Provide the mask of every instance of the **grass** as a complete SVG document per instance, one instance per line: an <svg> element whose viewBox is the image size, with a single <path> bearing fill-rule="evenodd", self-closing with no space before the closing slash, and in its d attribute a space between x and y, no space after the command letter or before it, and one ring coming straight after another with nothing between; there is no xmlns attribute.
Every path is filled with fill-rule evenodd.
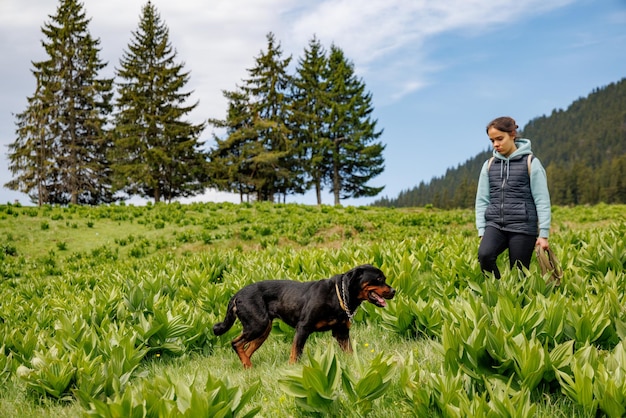
<svg viewBox="0 0 626 418"><path fill-rule="evenodd" d="M208 356L192 353L181 357L153 359L143 367L147 374L143 379L150 379L155 376L167 375L178 381L202 385L206 380L208 374L227 380L231 385L245 388L262 381L260 388L251 401L250 408L259 405L262 409L259 416L268 417L296 417L305 416L297 409L293 400L284 395L278 383L278 377L288 372L300 368L301 364L292 365L288 364L291 341L289 337L272 335L253 357L254 368L247 370L243 369L238 358L227 342ZM422 365L436 371L440 367L441 359L437 354L434 342L430 340L420 340L416 341L404 340L394 335L382 334L377 327L354 325L352 335L353 345L361 361L368 362L380 352L391 354L397 361L401 361L412 350L420 359ZM11 381L4 389L0 397L0 416L6 417L37 418L42 416L51 417L82 417L83 410L76 404L59 403L48 399L39 400L26 392L23 387ZM387 417L410 414L410 406L399 402L388 404L380 402L369 417ZM323 349L336 345L329 333L313 334L305 346L304 363L310 350ZM350 354L339 353L340 361L349 367L354 360ZM400 387L393 387L390 392L401 391Z"/></svg>
<svg viewBox="0 0 626 418"><path fill-rule="evenodd" d="M243 370L240 361L228 343L218 348L208 357L196 354L163 362L155 361L150 364L148 377L165 374L184 379L188 382L205 382L207 374L228 379L231 384L245 388L262 381L260 388L252 400L250 407L262 406L260 416L269 417L296 417L305 416L296 407L294 401L284 394L278 383L278 378L286 373L297 370L307 363L307 355L317 349L327 350L337 345L329 333L313 334L307 343L301 364L292 365L288 364L291 338L271 335L262 347L253 355L253 369ZM381 333L380 329L373 326L362 326L354 325L352 329L353 346L360 360L367 363L380 353L390 354L396 361L402 362L408 352L413 351L420 359L422 365L436 371L441 365L441 358L436 353L435 343L430 340L411 341L402 339L397 336ZM387 417L405 415L410 415L411 406L398 402L391 403L379 402L370 417ZM352 355L338 352L340 361L348 367L355 361ZM390 392L402 390L396 386ZM344 408L350 408L345 399Z"/></svg>
<svg viewBox="0 0 626 418"><path fill-rule="evenodd" d="M423 208L402 209L313 207L294 205L173 204L142 207L125 206L81 207L44 207L40 208L0 205L0 308L18 294L26 300L47 301L47 294L62 288L63 292L53 297L54 312L46 311L31 314L25 305L22 314L14 314L25 324L51 314L44 323L54 325L54 313L70 312L89 301L96 290L120 297L127 297L125 290L111 294L106 286L121 276L130 288L151 283L163 286L157 296L177 295L173 302L193 302L208 311L225 312L224 300L193 291L189 283L197 279L200 287L221 287L223 293L232 292L236 283L271 278L311 280L326 277L359 260L385 266L401 273L407 290L412 279L424 282L450 281L449 293L461 287L472 273L476 240L472 210L441 211ZM293 332L275 329L252 359L254 368L244 371L229 342L240 330L237 326L205 351L193 349L178 357L153 356L143 362L131 385L154 377L167 375L176 380L202 385L209 374L244 389L262 381L248 408L261 407L260 417L308 416L297 407L293 398L284 394L278 381L287 373L299 370L317 350L325 351L337 346L330 333L314 334L307 343L302 361L294 366L288 364ZM422 370L435 375L442 374L443 358L437 339L401 336L384 328L377 321L356 321L351 330L356 355L351 356L338 351L338 360L352 370L359 361L367 364L382 352L401 365L412 355ZM0 417L82 417L84 412L78 403L53 400L36 396L14 374L0 372ZM581 244L609 226L625 222L625 206L598 205L593 207L553 208L553 227L556 246L563 237ZM400 383L399 368L384 396L376 401L370 417L415 416ZM558 392L533 393L538 417L587 417L583 409ZM340 398L343 415L355 412L344 393ZM420 286L420 295L426 301L430 287ZM571 264L580 263L565 249ZM9 317L0 309L0 319ZM433 417L441 413L433 409Z"/></svg>
<svg viewBox="0 0 626 418"><path fill-rule="evenodd" d="M245 388L260 382L262 383L247 409L257 406L261 407L260 417L300 417L311 416L298 409L293 400L284 394L278 383L278 377L300 368L301 364L289 365L288 360L291 343L290 339L272 335L253 357L253 369L243 370L239 360L228 344L218 348L209 356L193 354L177 358L153 361L146 366L147 373L146 380L156 376L168 375L188 383L203 384L208 374L226 379L234 386ZM383 333L377 327L354 325L352 331L353 346L360 360L367 363L380 353L390 354L396 362L403 362L411 351L419 361L421 367L433 373L441 373L442 359L435 341L428 339L409 340ZM555 418L592 418L579 407L561 396L547 394L536 400L539 406L536 417ZM374 409L368 418L386 418L400 416L416 416L411 405L403 400L402 391L396 377L384 400L377 401ZM15 414L4 414L5 409L0 409L1 416L40 417L42 413L51 417L79 417L82 411L74 406L59 406L52 402L46 402L39 407L30 406L27 399L23 398L16 403L23 409L17 410ZM336 344L329 333L313 334L307 344L302 362L307 363L306 356L317 349L329 349ZM351 354L339 353L339 360L349 368L355 360ZM350 416L350 404L344 399L342 416ZM433 417L441 416L438 412L433 411Z"/></svg>
<svg viewBox="0 0 626 418"><path fill-rule="evenodd" d="M211 247L224 248L261 249L271 246L339 248L347 241L391 241L422 234L425 229L474 236L473 212L466 210L441 211L436 209L412 208L407 209L313 207L289 204L283 205L260 204L254 205L238 205L227 203L182 205L178 204L149 206L57 207L45 206L41 208L0 205L0 241L15 246L20 254L28 258L35 258L51 252L66 254L91 252L99 248L111 248L124 257L142 243L148 243L150 252L199 252ZM623 206L600 206L575 208L559 207L553 209L553 233L565 232L574 229L590 229L601 227L623 215Z"/></svg>

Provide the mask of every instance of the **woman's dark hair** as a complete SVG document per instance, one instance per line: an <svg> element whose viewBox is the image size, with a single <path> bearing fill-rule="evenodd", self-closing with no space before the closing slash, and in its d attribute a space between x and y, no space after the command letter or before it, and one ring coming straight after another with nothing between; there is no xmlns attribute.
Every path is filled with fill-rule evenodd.
<svg viewBox="0 0 626 418"><path fill-rule="evenodd" d="M513 118L506 116L502 116L504 117L499 117L495 119L488 124L486 128L487 134L491 127L492 127L500 131L505 132L510 134L512 133L516 133L517 129L519 128Z"/></svg>

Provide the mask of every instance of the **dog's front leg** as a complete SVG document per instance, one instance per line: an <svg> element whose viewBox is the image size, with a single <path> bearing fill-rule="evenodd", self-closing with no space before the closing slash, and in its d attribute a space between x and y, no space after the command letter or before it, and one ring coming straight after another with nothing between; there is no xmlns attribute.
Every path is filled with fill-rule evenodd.
<svg viewBox="0 0 626 418"><path fill-rule="evenodd" d="M290 363L293 364L298 361L301 356L305 344L311 332L300 326L296 327L296 331L292 346L290 358Z"/></svg>
<svg viewBox="0 0 626 418"><path fill-rule="evenodd" d="M350 340L349 332L349 328L345 327L346 328L335 328L332 330L332 334L339 344L340 348L344 351L350 353L353 351Z"/></svg>

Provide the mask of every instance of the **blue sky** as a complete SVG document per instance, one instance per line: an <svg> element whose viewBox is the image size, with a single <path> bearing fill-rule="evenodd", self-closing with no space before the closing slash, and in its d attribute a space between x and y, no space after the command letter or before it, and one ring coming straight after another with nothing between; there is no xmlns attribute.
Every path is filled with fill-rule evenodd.
<svg viewBox="0 0 626 418"><path fill-rule="evenodd" d="M234 89L247 75L246 71L266 45L266 34L271 31L281 43L284 55L298 59L314 34L327 49L333 42L345 52L373 97L374 111L385 145L385 172L371 182L372 186L386 186L377 198L349 199L341 203L348 205L366 205L383 196L396 197L400 192L433 179L489 147L484 127L492 118L503 115L513 116L521 127L534 118L568 107L570 103L595 89L626 77L626 0L366 0L328 0L305 2L294 0L180 0L152 0L170 31L171 41L191 77L187 88L201 105L188 117L194 123L225 116L226 104L220 91ZM56 0L1 0L0 5L0 94L0 201L29 203L28 196L2 187L10 178L6 146L15 140L15 114L23 111L35 88L31 62L44 59L41 28L58 7ZM137 26L144 0L83 0L86 13L91 20L90 33L101 40L101 59L109 63L101 75L111 77ZM194 200L209 201L239 201L237 196L209 191ZM287 197L287 202L315 204L314 193ZM202 137L210 148L211 130L207 128ZM326 193L322 203L332 204L332 197ZM547 141L551 138L530 138L534 141Z"/></svg>

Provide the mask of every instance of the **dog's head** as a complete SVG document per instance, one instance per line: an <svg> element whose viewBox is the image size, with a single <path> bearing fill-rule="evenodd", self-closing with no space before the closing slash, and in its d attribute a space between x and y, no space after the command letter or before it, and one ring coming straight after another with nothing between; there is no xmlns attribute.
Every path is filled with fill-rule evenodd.
<svg viewBox="0 0 626 418"><path fill-rule="evenodd" d="M369 264L365 264L354 268L345 274L348 276L350 293L351 298L355 296L359 303L363 301L367 301L379 307L383 307L387 306L385 299L392 299L395 294L395 290L386 283L386 277L381 270Z"/></svg>

